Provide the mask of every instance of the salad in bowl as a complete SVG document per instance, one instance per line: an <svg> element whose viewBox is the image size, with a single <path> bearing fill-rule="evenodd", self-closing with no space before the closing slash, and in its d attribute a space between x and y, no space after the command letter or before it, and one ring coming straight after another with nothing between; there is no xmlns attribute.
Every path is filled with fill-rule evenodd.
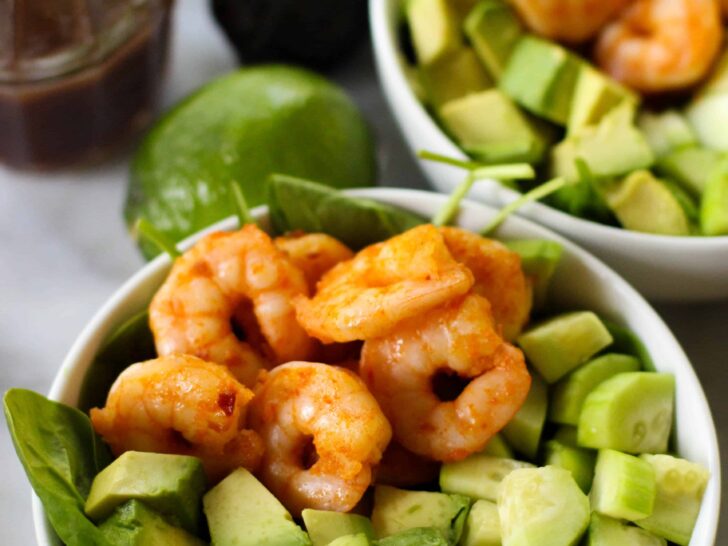
<svg viewBox="0 0 728 546"><path fill-rule="evenodd" d="M397 546L406 545L572 545L583 539L598 545L624 544L709 546L715 539L720 495L720 468L715 431L702 389L684 353L659 317L629 285L595 258L558 236L523 219L507 218L486 206L419 191L375 189L340 192L287 176L273 175L268 209L245 210L182 244L181 251L142 226L141 231L168 249L124 285L87 325L60 370L48 397L14 388L3 399L11 435L33 488L38 544L148 545L153 544Z"/></svg>

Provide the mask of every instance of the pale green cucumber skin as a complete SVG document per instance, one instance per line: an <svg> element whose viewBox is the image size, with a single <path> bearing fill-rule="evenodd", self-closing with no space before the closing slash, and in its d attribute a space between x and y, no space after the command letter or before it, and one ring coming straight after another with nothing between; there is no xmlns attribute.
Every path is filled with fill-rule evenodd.
<svg viewBox="0 0 728 546"><path fill-rule="evenodd" d="M627 372L616 375L597 386L586 398L583 404L578 426L578 442L580 446L598 449L612 449L629 453L666 453L673 421L675 381L673 374L645 372Z"/></svg>
<svg viewBox="0 0 728 546"><path fill-rule="evenodd" d="M594 471L596 462L596 452L586 449L567 445L562 443L557 440L549 440L545 445L545 465L550 465L559 467L570 471L574 479L584 493L588 493L591 487L594 475Z"/></svg>
<svg viewBox="0 0 728 546"><path fill-rule="evenodd" d="M601 383L619 373L636 371L640 371L641 365L638 359L630 355L614 353L608 353L595 358L584 364L556 383L552 391L549 409L549 420L557 423L577 426L583 403L589 393Z"/></svg>
<svg viewBox="0 0 728 546"><path fill-rule="evenodd" d="M655 471L657 490L654 507L651 515L645 519L634 522L646 530L681 546L688 546L701 506L702 498L710 476L709 472L699 464L667 455L642 455L641 458L650 464Z"/></svg>
<svg viewBox="0 0 728 546"><path fill-rule="evenodd" d="M520 336L517 340L528 360L545 380L549 384L554 383L613 342L612 336L598 317L591 311L581 311L559 315L534 327Z"/></svg>
<svg viewBox="0 0 728 546"><path fill-rule="evenodd" d="M656 536L648 532L637 527L627 525L615 519L593 512L589 528L588 539L585 546L667 546L665 539Z"/></svg>
<svg viewBox="0 0 728 546"><path fill-rule="evenodd" d="M633 521L647 517L652 513L656 496L656 485L655 472L650 464L638 457L612 450L606 449L599 452L596 464L593 483L590 494L591 506L594 511L617 519L622 519Z"/></svg>
<svg viewBox="0 0 728 546"><path fill-rule="evenodd" d="M524 454L529 460L534 460L537 454L542 433L548 410L548 388L545 382L537 374L531 373L532 381L528 395L523 405L507 425L500 431L509 444L518 452Z"/></svg>
<svg viewBox="0 0 728 546"><path fill-rule="evenodd" d="M523 468L535 468L531 463L481 454L474 454L461 461L442 464L439 482L441 490L448 493L455 493L468 496L474 499L481 499L493 501L497 499L501 484L505 477L515 470Z"/></svg>
<svg viewBox="0 0 728 546"><path fill-rule="evenodd" d="M588 497L583 493L567 470L551 466L521 469L512 472L503 482L498 501L498 509L500 520L503 546L573 546L579 541L589 524L590 510Z"/></svg>
<svg viewBox="0 0 728 546"><path fill-rule="evenodd" d="M493 502L485 500L477 500L472 506L467 518L461 540L458 546L501 546L501 531L497 505Z"/></svg>

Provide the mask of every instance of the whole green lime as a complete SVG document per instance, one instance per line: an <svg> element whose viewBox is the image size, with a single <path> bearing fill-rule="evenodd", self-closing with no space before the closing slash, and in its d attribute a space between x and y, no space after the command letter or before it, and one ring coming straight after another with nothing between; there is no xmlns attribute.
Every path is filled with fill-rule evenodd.
<svg viewBox="0 0 728 546"><path fill-rule="evenodd" d="M230 182L238 183L251 207L263 203L266 197L266 180L270 173L277 172L314 180L338 188L373 185L376 177L376 165L372 140L367 125L356 107L340 88L320 76L306 70L280 65L268 65L241 69L208 84L166 113L145 137L133 160L124 215L130 227L142 216L172 240L177 241L235 212L235 206L230 190ZM144 241L139 241L143 254L149 259L160 252L156 247Z"/></svg>

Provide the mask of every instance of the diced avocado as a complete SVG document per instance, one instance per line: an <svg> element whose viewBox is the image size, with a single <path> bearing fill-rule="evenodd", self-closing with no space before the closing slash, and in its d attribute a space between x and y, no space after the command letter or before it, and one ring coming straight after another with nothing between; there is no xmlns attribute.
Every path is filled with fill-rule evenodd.
<svg viewBox="0 0 728 546"><path fill-rule="evenodd" d="M369 537L364 533L357 533L357 534L342 536L331 541L327 546L370 546L371 542Z"/></svg>
<svg viewBox="0 0 728 546"><path fill-rule="evenodd" d="M388 486L378 485L375 489L372 522L376 534L379 538L386 537L406 530L423 527L431 527L439 530L451 545L457 544L470 506L470 499L462 495L422 491L408 491Z"/></svg>
<svg viewBox="0 0 728 546"><path fill-rule="evenodd" d="M619 373L635 371L639 371L641 367L639 360L633 356L614 353L608 353L595 358L572 372L554 385L549 412L549 420L563 424L578 425L580 415L583 403L587 396L597 385Z"/></svg>
<svg viewBox="0 0 728 546"><path fill-rule="evenodd" d="M710 476L709 472L699 464L667 455L642 455L641 459L650 464L655 472L657 491L652 514L645 519L637 520L636 524L652 533L682 546L688 546L700 510L702 498Z"/></svg>
<svg viewBox="0 0 728 546"><path fill-rule="evenodd" d="M665 540L654 535L637 527L626 524L618 520L593 512L591 518L588 535L588 540L584 546L667 546Z"/></svg>
<svg viewBox="0 0 728 546"><path fill-rule="evenodd" d="M290 514L278 500L246 469L240 468L232 473L207 493L203 498L204 512L208 521L212 543L217 546L310 546L311 542L308 536L293 520Z"/></svg>
<svg viewBox="0 0 728 546"><path fill-rule="evenodd" d="M659 159L656 166L659 173L673 179L694 196L700 196L704 191L709 175L718 164L723 156L720 152L696 146L691 146L672 151Z"/></svg>
<svg viewBox="0 0 728 546"><path fill-rule="evenodd" d="M478 500L472 505L465 524L463 535L459 546L501 546L501 533L497 505L493 502L485 500Z"/></svg>
<svg viewBox="0 0 728 546"><path fill-rule="evenodd" d="M451 543L444 537L439 529L428 527L421 527L407 530L382 538L376 542L377 546L447 546Z"/></svg>
<svg viewBox="0 0 728 546"><path fill-rule="evenodd" d="M582 311L559 315L532 328L519 336L517 342L524 352L528 360L548 383L553 383L590 358L612 342L612 338L605 326L593 312Z"/></svg>
<svg viewBox="0 0 728 546"><path fill-rule="evenodd" d="M567 123L577 78L582 61L576 56L557 44L531 35L526 35L519 40L511 54L501 79L498 84L513 100L535 114L562 125Z"/></svg>
<svg viewBox="0 0 728 546"><path fill-rule="evenodd" d="M468 14L472 11L479 2L479 0L449 0L451 6L461 22L465 19Z"/></svg>
<svg viewBox="0 0 728 546"><path fill-rule="evenodd" d="M501 483L506 476L515 470L522 468L533 468L532 464L511 459L490 456L483 454L473 454L463 460L442 465L440 473L440 487L444 492L458 493L476 499L481 499L493 501L497 499Z"/></svg>
<svg viewBox="0 0 728 546"><path fill-rule="evenodd" d="M136 499L132 499L117 507L109 518L99 525L99 529L110 546L155 546L164 545L187 546L205 546L203 541L182 529L171 525L159 514Z"/></svg>
<svg viewBox="0 0 728 546"><path fill-rule="evenodd" d="M569 445L562 443L557 440L549 440L545 445L545 464L562 468L571 472L574 479L581 489L587 494L590 490L594 474L594 470L596 459L596 452L590 450Z"/></svg>
<svg viewBox="0 0 728 546"><path fill-rule="evenodd" d="M690 226L690 233L692 234L698 231L697 226L699 222L699 210L697 200L681 186L677 183L667 177L666 179L661 179L661 181L673 195L685 214Z"/></svg>
<svg viewBox="0 0 728 546"><path fill-rule="evenodd" d="M304 509L301 514L307 531L314 546L328 546L334 539L348 535L363 534L370 539L374 539L374 532L370 520L366 517L355 514L309 509Z"/></svg>
<svg viewBox="0 0 728 546"><path fill-rule="evenodd" d="M457 16L447 0L409 0L406 4L406 13L413 44L418 62L422 66L429 65L449 53L459 49L463 46Z"/></svg>
<svg viewBox="0 0 728 546"><path fill-rule="evenodd" d="M590 498L592 507L597 512L618 519L635 520L647 517L652 513L656 494L655 473L649 463L637 457L609 449L599 450Z"/></svg>
<svg viewBox="0 0 728 546"><path fill-rule="evenodd" d="M513 458L513 451L500 434L495 434L489 441L482 453L494 457L509 458Z"/></svg>
<svg viewBox="0 0 728 546"><path fill-rule="evenodd" d="M551 280L560 262L563 250L562 245L553 240L523 240L509 241L506 246L520 255L522 268L526 276L532 280L533 289L534 309L541 309L545 305Z"/></svg>
<svg viewBox="0 0 728 546"><path fill-rule="evenodd" d="M688 119L696 133L700 142L708 148L720 151L728 151L728 131L724 128L728 127L728 92L712 94L696 97L688 106L685 112Z"/></svg>
<svg viewBox="0 0 728 546"><path fill-rule="evenodd" d="M668 373L638 372L627 372L616 375L597 386L586 398L583 404L578 427L578 442L581 446L595 448L607 448L632 453L662 453L666 452L673 420L675 385L675 377Z"/></svg>
<svg viewBox="0 0 728 546"><path fill-rule="evenodd" d="M629 101L636 105L639 101L639 97L634 93L586 63L583 63L580 67L574 92L567 126L569 134L574 134L580 131L583 127L598 124L607 113L623 101Z"/></svg>
<svg viewBox="0 0 728 546"><path fill-rule="evenodd" d="M531 373L532 380L527 398L519 410L502 430L502 434L513 448L531 460L535 459L548 409L548 388L545 382L537 374Z"/></svg>
<svg viewBox="0 0 728 546"><path fill-rule="evenodd" d="M724 50L721 56L715 64L709 77L700 87L696 95L699 96L704 96L712 94L724 94L728 93L728 50Z"/></svg>
<svg viewBox="0 0 728 546"><path fill-rule="evenodd" d="M503 546L572 546L577 543L589 524L590 511L588 498L580 489L569 472L563 469L551 466L538 468L520 469L510 474L503 482L498 501L498 509L500 520Z"/></svg>
<svg viewBox="0 0 728 546"><path fill-rule="evenodd" d="M672 109L659 113L655 113L648 111L642 111L637 120L637 126L642 131L656 156L661 157L672 151L697 144L697 139L693 130L683 115L676 110Z"/></svg>
<svg viewBox="0 0 728 546"><path fill-rule="evenodd" d="M85 506L85 511L89 518L97 521L105 518L119 505L131 499L137 499L159 512L172 522L195 534L199 530L200 508L201 497L205 487L205 475L200 459L188 456L129 451L124 453L98 474L93 481Z"/></svg>
<svg viewBox="0 0 728 546"><path fill-rule="evenodd" d="M440 58L432 63L421 67L421 80L427 94L427 99L436 111L446 103L464 96L484 90L493 86L491 81L472 49L468 47L463 47Z"/></svg>
<svg viewBox="0 0 728 546"><path fill-rule="evenodd" d="M702 233L713 236L720 235L728 235L728 157L719 162L713 169L706 184L705 190L701 200L700 217L700 225Z"/></svg>
<svg viewBox="0 0 728 546"><path fill-rule="evenodd" d="M483 0L468 15L464 23L464 32L472 44L478 56L491 75L496 81L500 79L504 71L513 50L524 33L524 28L518 17L510 6L501 0Z"/></svg>
<svg viewBox="0 0 728 546"><path fill-rule="evenodd" d="M605 190L605 199L624 228L628 230L667 235L689 235L691 231L689 219L680 202L669 188L649 171L645 170L638 170Z"/></svg>
<svg viewBox="0 0 728 546"><path fill-rule="evenodd" d="M553 147L551 154L551 171L553 175L565 178L569 182L579 181L581 177L576 167L576 159L581 158L587 165L593 176L597 178L610 178L651 166L654 161L654 156L650 147L643 135L633 124L634 106L630 101L624 101L607 113L596 126L585 127Z"/></svg>
<svg viewBox="0 0 728 546"><path fill-rule="evenodd" d="M440 116L443 124L465 150L480 160L487 163L512 162L539 162L544 155L546 147L546 139L540 134L512 101L498 89L490 89L448 102L440 109Z"/></svg>

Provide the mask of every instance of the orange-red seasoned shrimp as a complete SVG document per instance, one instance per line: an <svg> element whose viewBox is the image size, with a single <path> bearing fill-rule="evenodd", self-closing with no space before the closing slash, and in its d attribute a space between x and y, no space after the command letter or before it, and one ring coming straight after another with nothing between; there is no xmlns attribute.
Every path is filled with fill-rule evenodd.
<svg viewBox="0 0 728 546"><path fill-rule="evenodd" d="M528 27L538 34L551 39L573 43L580 43L593 38L602 27L632 0L510 0L523 19Z"/></svg>
<svg viewBox="0 0 728 546"><path fill-rule="evenodd" d="M483 449L489 440L509 421L522 405L530 387L530 380L521 351L507 343L496 333L488 301L477 294L470 294L425 315L413 318L400 325L396 331L385 337L364 341L360 373L392 424L394 439L407 449L422 456L441 461L455 461ZM435 386L439 374L453 374L468 382L460 394L453 398L453 393L437 393Z"/></svg>
<svg viewBox="0 0 728 546"><path fill-rule="evenodd" d="M723 30L717 0L637 0L622 13L619 19L608 25L599 36L596 48L596 59L599 66L613 77L632 88L645 93L655 93L685 88L698 82L708 73L719 51L723 36Z"/></svg>
<svg viewBox="0 0 728 546"><path fill-rule="evenodd" d="M209 479L216 481L240 465L253 471L257 468L263 454L263 444L257 433L244 429L247 407L254 394L249 389L240 384L224 366L204 361L193 356L173 355L132 365L119 375L109 392L105 407L92 409L90 415L94 428L111 447L116 456L129 450L190 455L201 458Z"/></svg>
<svg viewBox="0 0 728 546"><path fill-rule="evenodd" d="M246 225L239 231L214 233L205 237L176 261L167 279L155 296L149 308L150 322L158 354L192 354L201 358L226 365L240 381L249 386L254 385L258 372L268 365L301 358L309 358L315 348L314 342L297 322L292 301L294 297L307 295L307 286L303 275L273 243L269 236L253 225ZM244 334L236 334L236 328Z"/></svg>
<svg viewBox="0 0 728 546"><path fill-rule="evenodd" d="M728 0L720 0L721 7L721 11L724 19L728 19Z"/></svg>
<svg viewBox="0 0 728 546"><path fill-rule="evenodd" d="M438 229L431 225L421 225L381 243L374 244L362 250L352 259L337 265L320 280L313 298L298 297L295 302L298 319L308 333L326 343L351 341L385 335L404 319L424 313L451 299L467 292L473 284L473 275L465 266L455 261L448 250Z"/></svg>
<svg viewBox="0 0 728 546"><path fill-rule="evenodd" d="M350 259L355 255L348 247L333 237L322 233L292 233L285 236L277 237L274 241L275 245L285 253L296 267L304 273L311 293L315 292L316 284L326 272L339 263Z"/></svg>
<svg viewBox="0 0 728 546"><path fill-rule="evenodd" d="M507 340L513 340L528 321L532 303L532 288L522 269L520 256L497 241L485 238L475 233L455 227L443 227L441 230L448 248L454 258L468 267L474 275L475 283L472 290L488 299L497 325L502 328L502 335Z"/></svg>
<svg viewBox="0 0 728 546"><path fill-rule="evenodd" d="M376 470L375 483L404 488L419 486L436 482L438 478L441 464L437 462L418 455L404 448L396 442L392 441L384 452L382 459Z"/></svg>
<svg viewBox="0 0 728 546"><path fill-rule="evenodd" d="M355 506L371 483L372 467L378 463L391 437L391 428L376 401L359 377L345 369L320 363L292 362L278 367L271 371L257 390L251 408L251 424L264 440L266 451L259 474L262 481L293 514L297 515L305 508L341 511L349 511Z"/></svg>

